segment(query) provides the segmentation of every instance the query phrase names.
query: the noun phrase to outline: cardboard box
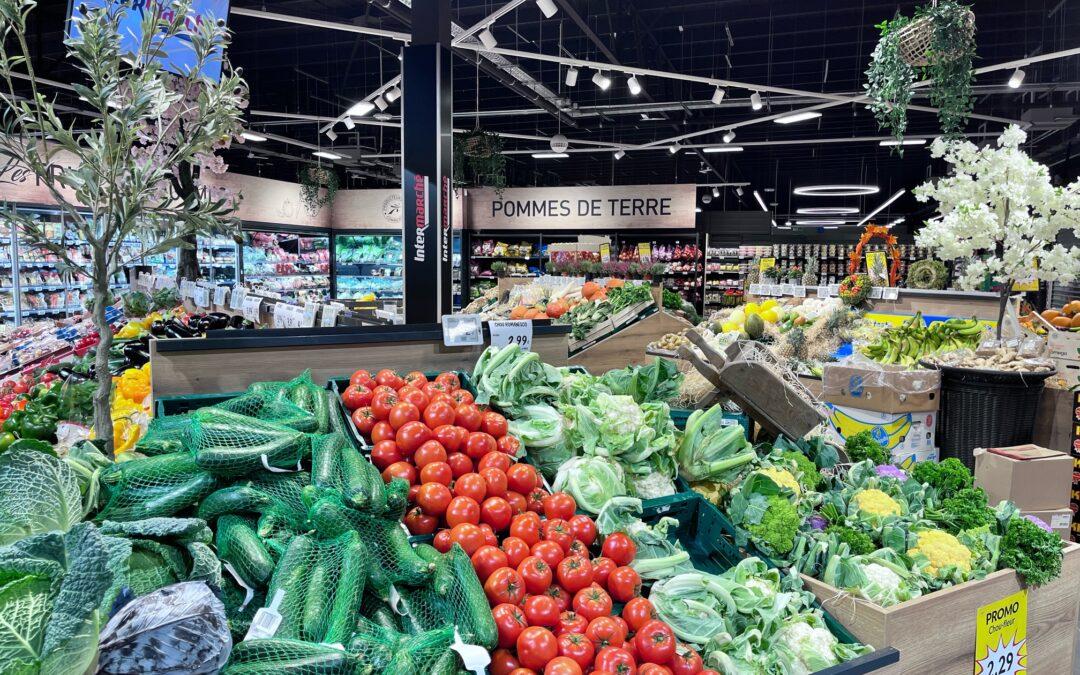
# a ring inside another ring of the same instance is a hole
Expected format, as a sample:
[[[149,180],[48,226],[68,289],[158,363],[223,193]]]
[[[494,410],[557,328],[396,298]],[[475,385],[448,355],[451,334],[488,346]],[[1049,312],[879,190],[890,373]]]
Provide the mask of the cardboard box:
[[[1023,516],[1029,515],[1037,517],[1050,526],[1052,530],[1060,536],[1064,541],[1071,541],[1070,531],[1072,522],[1074,515],[1073,510],[1069,507],[1061,509],[1034,511],[1022,511]]]
[[[868,429],[875,439],[884,446],[898,466],[907,467],[917,461],[936,460],[938,455],[935,445],[936,410],[913,412],[887,413],[827,403],[828,415],[825,438],[841,445],[845,445],[847,437]]]
[[[940,372],[935,370],[909,370],[900,366],[881,365],[865,366],[850,362],[835,364],[825,364],[823,371],[823,401],[832,404],[885,413],[921,412],[937,410],[939,406]]]
[[[1073,476],[1073,459],[1067,454],[1030,444],[1005,448],[985,449],[978,448],[974,450],[975,468],[975,485],[984,488],[991,504],[1006,500],[1013,501],[1023,512],[1065,509],[1069,506]]]

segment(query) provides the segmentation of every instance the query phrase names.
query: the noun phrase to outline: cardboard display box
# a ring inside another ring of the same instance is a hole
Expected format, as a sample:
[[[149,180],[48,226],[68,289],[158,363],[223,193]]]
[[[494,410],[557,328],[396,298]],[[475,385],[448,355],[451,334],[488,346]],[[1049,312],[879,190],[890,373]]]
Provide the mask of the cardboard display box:
[[[853,362],[824,365],[822,382],[823,400],[827,403],[864,410],[886,413],[921,412],[938,410],[939,405],[940,372],[935,370],[910,370],[904,367],[877,364],[864,367]]]
[[[1023,515],[1029,515],[1037,517],[1049,525],[1054,532],[1061,536],[1063,540],[1067,541],[1071,540],[1070,534],[1071,526],[1074,515],[1072,508],[1067,507],[1060,509],[1033,511],[1022,511]]]
[[[1055,510],[1069,508],[1073,476],[1073,461],[1070,455],[1031,444],[1004,448],[974,449],[975,469],[975,486],[985,489],[990,503],[995,504],[1002,500],[1013,501],[1023,512]]]
[[[938,455],[935,445],[936,410],[917,412],[887,413],[842,406],[827,403],[828,423],[825,429],[825,438],[844,446],[848,437],[868,429],[874,438],[890,453],[894,463],[905,468],[918,461],[937,460]]]

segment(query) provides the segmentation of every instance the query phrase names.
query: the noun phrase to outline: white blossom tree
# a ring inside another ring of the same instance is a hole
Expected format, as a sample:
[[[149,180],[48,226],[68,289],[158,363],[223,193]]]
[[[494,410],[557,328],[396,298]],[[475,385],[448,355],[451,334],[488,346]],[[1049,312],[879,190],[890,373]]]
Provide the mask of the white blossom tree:
[[[950,175],[921,185],[913,191],[919,201],[937,200],[939,216],[930,219],[916,237],[916,245],[930,248],[941,260],[963,260],[967,264],[958,280],[963,288],[974,289],[988,279],[1002,286],[998,322],[998,338],[1007,303],[1014,282],[1031,278],[1036,272],[1039,280],[1069,282],[1080,276],[1080,249],[1059,244],[1060,233],[1069,230],[1080,235],[1080,180],[1062,188],[1052,185],[1048,168],[1031,157],[1020,148],[1027,136],[1018,126],[1011,126],[998,138],[997,147],[980,148],[968,141],[935,140],[931,147],[931,156],[945,160],[952,168]]]
[[[65,268],[90,277],[96,302],[92,316],[100,338],[95,367],[98,387],[93,398],[95,434],[112,448],[113,428],[110,412],[111,380],[107,360],[113,336],[105,317],[110,278],[125,266],[179,246],[190,234],[218,232],[234,207],[232,200],[207,190],[184,189],[182,166],[218,166],[213,152],[227,145],[240,123],[241,108],[246,104],[247,87],[239,73],[230,69],[223,55],[229,36],[222,17],[191,17],[191,0],[145,3],[136,49],[127,48],[121,29],[123,15],[135,11],[129,2],[112,2],[93,7],[78,5],[75,35],[65,40],[67,55],[81,75],[72,85],[91,115],[60,118],[60,109],[38,86],[27,40],[27,19],[37,4],[35,0],[0,0],[0,152],[23,164],[48,191],[65,217],[65,236],[87,241],[91,254],[89,261],[71,256],[65,243],[51,238],[39,222],[10,208],[2,215],[14,224],[31,247],[55,254]],[[166,42],[181,39],[191,47],[191,71],[179,78],[162,64]],[[136,237],[146,244],[143,250],[131,258],[123,242]],[[203,74],[220,61],[221,75],[218,82]],[[57,161],[64,154],[75,164],[58,170]]]

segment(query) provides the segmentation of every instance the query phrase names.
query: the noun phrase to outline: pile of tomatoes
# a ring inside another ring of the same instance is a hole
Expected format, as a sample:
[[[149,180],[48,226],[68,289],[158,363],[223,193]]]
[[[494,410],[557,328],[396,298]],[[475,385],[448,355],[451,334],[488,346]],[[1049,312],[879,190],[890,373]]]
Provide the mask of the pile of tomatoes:
[[[507,433],[507,420],[503,415],[477,407],[470,392],[461,388],[460,378],[453,372],[442,372],[432,381],[416,370],[403,377],[386,368],[372,375],[368,370],[356,370],[341,397],[355,426],[372,444],[371,459],[387,482],[396,477],[410,482],[410,508],[403,521],[412,534],[430,534],[441,528],[464,526],[466,534],[481,531],[492,540],[495,533],[507,531],[514,514],[540,508],[540,502],[547,494],[534,467],[514,460],[521,450],[520,440]]]

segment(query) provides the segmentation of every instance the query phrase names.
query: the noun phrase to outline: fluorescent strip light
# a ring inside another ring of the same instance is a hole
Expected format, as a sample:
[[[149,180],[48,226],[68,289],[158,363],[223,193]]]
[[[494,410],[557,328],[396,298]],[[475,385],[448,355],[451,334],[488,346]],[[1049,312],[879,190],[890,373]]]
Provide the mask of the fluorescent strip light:
[[[607,90],[611,84],[611,79],[598,70],[591,79],[594,84],[602,90]]]
[[[703,210],[699,207],[696,207],[695,210],[696,213],[701,213],[702,211]]]
[[[554,2],[551,0],[536,0],[537,5],[546,18],[552,18],[557,13],[558,9]]]
[[[1008,86],[1015,89],[1020,87],[1025,79],[1026,73],[1018,67],[1013,73],[1008,81]]]
[[[715,105],[719,106],[722,102],[726,94],[725,90],[718,86],[717,85],[711,98],[711,102]]]
[[[491,30],[490,26],[481,31],[477,36],[486,49],[493,49],[497,46],[498,42]]]
[[[340,160],[344,158],[343,156],[330,152],[326,151],[316,151],[311,154],[318,157],[330,160]]]
[[[861,227],[876,215],[888,207],[892,203],[902,196],[906,191],[905,189],[901,189],[894,194],[882,204],[867,215],[863,220],[858,223],[857,227]]]
[[[905,220],[904,216],[900,218],[898,218],[888,225],[888,227],[891,227],[902,224]]]
[[[769,211],[759,192],[755,190],[753,194],[755,198],[763,210],[764,211]]]
[[[357,117],[362,117],[372,112],[376,108],[375,104],[368,101],[360,101],[349,108],[346,112],[346,116]]]
[[[854,207],[810,207],[806,208],[799,208],[795,213],[803,215],[851,215],[859,213],[859,209]]]
[[[385,96],[386,102],[392,103],[398,99],[401,95],[401,90],[399,86],[394,86],[386,92]]]
[[[632,95],[638,95],[641,93],[642,89],[641,85],[635,75],[631,75],[627,80],[628,89]]]
[[[836,226],[825,226],[821,229],[831,230],[835,230],[839,228]]]
[[[892,147],[900,145],[907,146],[920,146],[925,145],[927,141],[924,139],[904,139],[901,141],[894,140],[884,140],[879,143],[880,146],[885,147]]]
[[[772,222],[771,223],[773,228],[777,228],[779,227],[774,219],[770,221]]]
[[[567,158],[570,156],[566,153],[552,152],[543,152],[539,153],[532,153],[531,157],[538,159],[548,159],[563,158]]]
[[[713,187],[712,190],[712,194],[714,198],[718,198],[720,196],[720,192],[718,187]]]
[[[674,154],[676,154],[681,148],[681,146],[677,143],[673,143],[675,144],[670,145],[668,149],[669,149],[669,153]]]
[[[760,110],[763,106],[760,94],[756,91],[751,94],[750,100],[752,109],[756,111]]]
[[[729,130],[723,135],[722,139],[724,143],[730,143],[736,138],[736,134],[733,130]]]
[[[565,85],[569,87],[575,87],[578,79],[579,71],[576,67],[570,67],[567,72],[565,79]]]
[[[780,117],[775,119],[774,122],[780,124],[790,124],[821,117],[821,113],[814,111],[807,111]]]
[[[255,142],[264,142],[268,140],[268,137],[252,132],[248,131],[244,131],[240,134],[242,138],[248,141]]]
[[[729,146],[711,146],[703,148],[703,152],[708,153],[742,152],[745,149],[741,146]]]
[[[624,150],[620,149],[614,153],[614,158],[617,160],[621,160],[626,154]]]

